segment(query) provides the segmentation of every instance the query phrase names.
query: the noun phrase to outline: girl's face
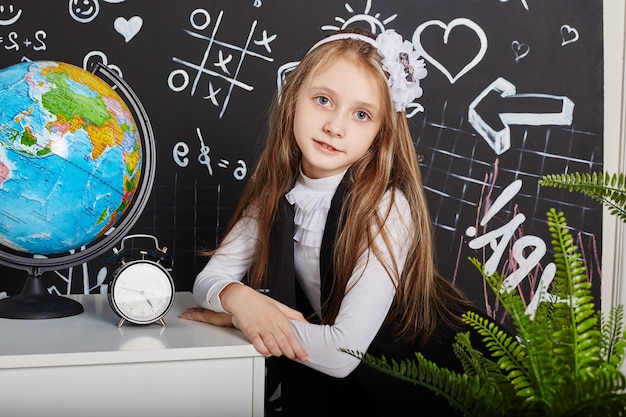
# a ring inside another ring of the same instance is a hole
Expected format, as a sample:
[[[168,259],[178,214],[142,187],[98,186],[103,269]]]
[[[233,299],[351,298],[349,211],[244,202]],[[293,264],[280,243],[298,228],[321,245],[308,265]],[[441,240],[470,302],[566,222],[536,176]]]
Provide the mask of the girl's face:
[[[345,58],[340,58],[321,71],[313,75],[302,87],[297,98],[294,121],[294,132],[296,141],[302,153],[302,171],[309,178],[321,178],[331,176],[345,170],[362,157],[371,146],[381,126],[383,115],[382,97],[372,76],[363,69]]]

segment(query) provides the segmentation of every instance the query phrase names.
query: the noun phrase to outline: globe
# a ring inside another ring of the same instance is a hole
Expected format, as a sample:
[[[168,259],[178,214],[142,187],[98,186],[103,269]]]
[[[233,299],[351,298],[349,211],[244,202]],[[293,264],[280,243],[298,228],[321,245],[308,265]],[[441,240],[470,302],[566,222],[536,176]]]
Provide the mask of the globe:
[[[28,271],[30,278],[38,278],[45,271],[85,262],[112,247],[120,236],[129,230],[139,216],[149,194],[154,174],[154,140],[145,110],[131,89],[116,73],[98,63],[92,72],[60,61],[34,61],[19,63],[0,70],[0,263]],[[33,310],[35,304],[48,303],[47,297],[43,297],[42,283],[38,280],[26,284],[23,292],[30,305],[24,310]],[[8,300],[0,300],[0,317],[4,317],[2,309]]]
[[[90,72],[66,63],[47,61],[19,63],[0,71],[0,243],[13,249],[33,254],[48,255],[74,250],[89,243],[107,231],[125,211],[131,202],[140,178],[142,161],[141,144],[135,121],[128,107],[112,87]]]

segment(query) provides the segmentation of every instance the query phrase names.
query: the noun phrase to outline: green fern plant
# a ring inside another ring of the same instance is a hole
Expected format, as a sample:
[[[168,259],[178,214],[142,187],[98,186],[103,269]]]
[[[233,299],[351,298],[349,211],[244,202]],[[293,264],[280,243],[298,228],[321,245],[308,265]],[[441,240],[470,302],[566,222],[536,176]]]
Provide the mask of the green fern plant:
[[[518,291],[503,291],[504,278],[499,273],[487,274],[482,264],[475,258],[470,258],[510,316],[516,331],[516,337],[512,336],[496,323],[473,312],[467,312],[462,317],[463,321],[482,337],[493,359],[486,357],[471,345],[469,332],[461,332],[456,335],[454,350],[462,365],[464,373],[455,373],[428,360],[419,352],[415,353],[415,359],[398,362],[375,357],[370,354],[343,349],[347,353],[359,358],[365,363],[390,375],[428,388],[447,399],[451,406],[468,416],[540,416],[544,417],[555,416],[626,416],[626,378],[621,370],[626,347],[623,306],[613,307],[606,318],[596,310],[585,266],[568,228],[563,213],[551,209],[547,214],[548,224],[552,240],[556,270],[555,278],[547,293],[543,294],[533,317],[525,313],[526,307]],[[599,193],[608,200],[618,193],[612,191]],[[615,181],[623,188],[623,178]],[[597,184],[600,180],[596,177],[589,179]],[[582,176],[578,183],[585,182]]]
[[[613,174],[608,172],[600,173],[590,173],[552,174],[543,176],[539,181],[539,185],[565,189],[571,192],[578,192],[584,194],[608,208],[610,213],[616,216],[622,221],[626,222],[626,175],[623,173]]]

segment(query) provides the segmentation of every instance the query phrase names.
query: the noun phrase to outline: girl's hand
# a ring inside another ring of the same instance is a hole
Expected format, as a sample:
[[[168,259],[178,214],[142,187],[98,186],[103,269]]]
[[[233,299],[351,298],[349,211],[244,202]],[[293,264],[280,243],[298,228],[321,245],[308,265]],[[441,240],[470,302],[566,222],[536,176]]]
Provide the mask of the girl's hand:
[[[307,356],[296,337],[288,320],[306,321],[302,314],[245,285],[234,284],[226,287],[220,294],[221,302],[225,309],[233,314],[237,322],[237,326],[253,345],[258,352],[265,356],[279,356],[284,355],[291,359],[298,359],[306,362]]]
[[[197,307],[187,309],[182,313],[178,316],[183,319],[202,322],[223,327],[234,327],[232,323],[232,315],[227,313],[220,313],[210,310]]]

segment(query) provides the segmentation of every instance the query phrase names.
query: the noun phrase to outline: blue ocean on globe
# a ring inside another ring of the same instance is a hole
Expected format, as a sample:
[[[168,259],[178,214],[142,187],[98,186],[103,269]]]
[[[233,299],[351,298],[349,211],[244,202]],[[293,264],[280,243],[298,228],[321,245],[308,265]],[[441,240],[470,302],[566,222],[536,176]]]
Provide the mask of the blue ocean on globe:
[[[117,223],[131,203],[140,178],[142,161],[141,142],[132,114],[115,90],[94,74],[70,64],[53,61],[22,62],[0,70],[0,244],[17,251],[37,255],[49,255],[74,251],[95,241]]]

